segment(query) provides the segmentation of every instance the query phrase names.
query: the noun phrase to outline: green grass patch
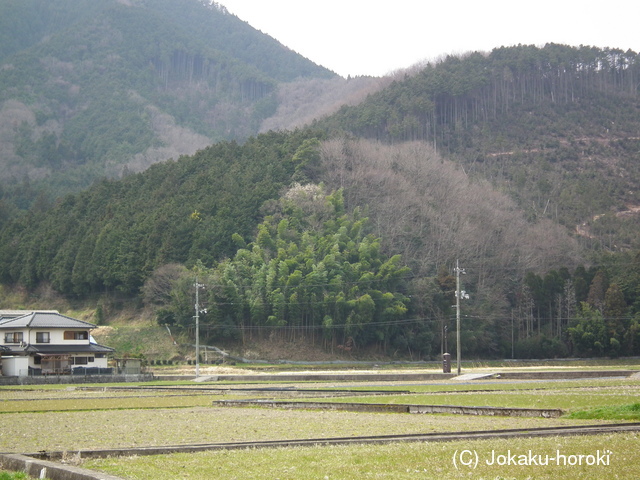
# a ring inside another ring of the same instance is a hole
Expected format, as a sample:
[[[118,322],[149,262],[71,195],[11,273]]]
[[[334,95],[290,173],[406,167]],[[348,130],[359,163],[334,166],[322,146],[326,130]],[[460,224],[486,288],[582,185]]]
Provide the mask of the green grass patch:
[[[640,421],[640,403],[632,403],[634,404],[607,406],[572,412],[568,417],[574,419],[588,419],[611,420],[635,420]]]
[[[396,443],[381,445],[328,446],[224,451],[144,457],[115,458],[86,461],[82,466],[130,479],[173,480],[177,478],[188,478],[192,480],[207,480],[213,478],[232,478],[238,480],[280,479],[285,480],[347,479],[392,479],[396,480],[450,478],[498,479],[548,479],[559,480],[617,478],[624,479],[640,479],[640,450],[628,446],[638,444],[640,437],[633,433],[592,436],[535,438],[526,438],[436,443]],[[521,464],[499,465],[496,459],[501,455],[529,456],[529,452],[537,458],[563,456],[575,465],[552,462],[545,466]],[[602,460],[599,465],[593,464],[599,454]],[[461,465],[461,458],[464,462],[473,461],[470,465]],[[577,464],[581,454],[582,464]]]
[[[22,472],[14,472],[0,471],[0,480],[27,480],[31,478],[33,478]]]

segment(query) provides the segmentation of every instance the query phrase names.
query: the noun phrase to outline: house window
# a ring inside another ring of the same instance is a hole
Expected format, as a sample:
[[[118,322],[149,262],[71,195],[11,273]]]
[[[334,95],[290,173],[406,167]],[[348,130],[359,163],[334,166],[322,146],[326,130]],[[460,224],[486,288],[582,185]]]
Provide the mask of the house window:
[[[87,331],[65,331],[64,334],[64,340],[88,340],[89,336]]]
[[[88,357],[84,357],[78,356],[72,358],[72,364],[77,365],[86,365],[88,362]]]
[[[23,340],[23,333],[21,332],[8,332],[10,333],[5,333],[5,343],[8,344],[17,344],[22,342]]]
[[[48,332],[36,332],[36,343],[50,343],[50,333]]]

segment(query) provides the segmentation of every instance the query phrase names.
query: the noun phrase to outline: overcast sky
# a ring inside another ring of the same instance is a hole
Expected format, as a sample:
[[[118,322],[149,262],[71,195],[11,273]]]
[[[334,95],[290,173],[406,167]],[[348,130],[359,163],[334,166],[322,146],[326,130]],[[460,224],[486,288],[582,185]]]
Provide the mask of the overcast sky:
[[[408,67],[422,61],[436,59],[446,54],[467,52],[474,50],[489,51],[495,47],[522,44],[543,45],[550,42],[579,46],[584,45],[640,50],[640,2],[636,0],[613,0],[598,2],[567,0],[535,0],[528,2],[509,0],[437,0],[394,0],[385,2],[373,0],[216,0],[233,14],[307,58],[343,76],[368,75],[380,76],[395,70]]]

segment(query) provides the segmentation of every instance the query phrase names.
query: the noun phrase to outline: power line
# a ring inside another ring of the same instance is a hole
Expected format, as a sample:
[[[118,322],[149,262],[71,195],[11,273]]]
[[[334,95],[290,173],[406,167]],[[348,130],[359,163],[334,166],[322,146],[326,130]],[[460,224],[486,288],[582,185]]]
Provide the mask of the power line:
[[[300,325],[243,325],[231,324],[227,325],[215,324],[207,324],[199,326],[201,329],[210,330],[220,329],[239,330],[302,330],[319,329],[324,330],[339,329],[343,329],[347,327],[368,327],[391,326],[432,323],[438,322],[439,319],[425,318],[415,318],[409,319],[374,322],[344,323],[329,325],[320,324]]]

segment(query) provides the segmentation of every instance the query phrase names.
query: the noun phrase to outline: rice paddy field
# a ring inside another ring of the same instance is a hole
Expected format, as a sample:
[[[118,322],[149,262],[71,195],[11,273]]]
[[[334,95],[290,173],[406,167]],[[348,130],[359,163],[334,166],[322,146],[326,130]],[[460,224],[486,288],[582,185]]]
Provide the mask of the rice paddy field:
[[[580,425],[602,425],[617,422],[640,422],[640,378],[634,377],[547,381],[488,380],[459,383],[450,380],[397,385],[393,382],[353,382],[234,384],[215,382],[150,382],[145,384],[0,387],[0,453],[66,452],[65,461],[126,479],[389,479],[471,478],[476,479],[601,478],[640,479],[640,433],[632,432],[577,436],[475,440],[465,438],[464,432]],[[279,409],[255,407],[223,407],[216,404],[218,400],[277,398],[303,402],[313,400],[383,404],[450,405],[562,409],[563,415],[558,418],[382,413],[308,409]],[[75,452],[82,450],[239,442],[433,433],[462,432],[460,439],[447,442],[394,442],[385,444],[323,445],[304,447],[254,448],[157,455],[128,455],[108,458],[84,459]],[[316,398],[313,393],[298,395],[304,388],[324,392]],[[349,389],[336,397],[332,393]]]

